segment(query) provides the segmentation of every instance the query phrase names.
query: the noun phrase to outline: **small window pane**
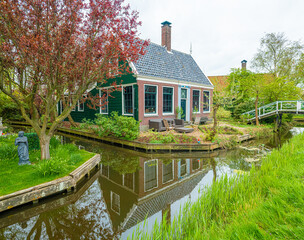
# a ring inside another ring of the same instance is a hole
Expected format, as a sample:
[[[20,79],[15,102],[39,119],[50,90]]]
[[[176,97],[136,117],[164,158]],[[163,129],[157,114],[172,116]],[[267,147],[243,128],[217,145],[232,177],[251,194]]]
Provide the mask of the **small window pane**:
[[[156,96],[157,91],[156,86],[152,86],[146,85],[145,88],[145,113],[156,113]]]
[[[173,113],[173,88],[164,87],[163,90],[163,113]]]
[[[103,90],[105,91],[101,91],[102,102],[101,103],[101,111],[99,112],[104,113],[106,113],[104,114],[108,113],[108,94],[107,90]]]
[[[210,99],[210,95],[209,91],[204,91],[203,94],[203,101],[204,105],[203,107],[203,111],[210,111],[210,105],[209,107],[210,103],[209,101]]]
[[[184,160],[181,160],[180,165],[180,175],[181,177],[186,175],[187,173],[187,167],[186,160],[182,159]]]
[[[153,188],[157,187],[157,162],[156,160],[152,160],[152,161],[145,162],[145,191],[147,191]]]
[[[192,162],[192,169],[193,171],[199,169],[200,161],[199,159],[193,159]]]
[[[200,97],[200,91],[198,90],[193,90],[193,112],[199,112],[200,106],[199,107]]]
[[[181,89],[181,98],[187,98],[187,89]]]
[[[124,90],[124,114],[133,114],[133,88],[132,86],[128,86],[123,88]]]
[[[113,211],[119,214],[120,214],[120,196],[117,194],[113,192],[111,192],[111,207]]]
[[[173,179],[173,160],[171,163],[167,164],[163,164],[163,183],[165,183]]]

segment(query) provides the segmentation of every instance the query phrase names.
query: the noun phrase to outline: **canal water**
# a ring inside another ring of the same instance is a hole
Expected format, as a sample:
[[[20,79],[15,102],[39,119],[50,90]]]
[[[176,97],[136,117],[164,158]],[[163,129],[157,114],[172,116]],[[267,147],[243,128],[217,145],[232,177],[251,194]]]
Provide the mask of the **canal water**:
[[[89,151],[100,153],[102,157],[102,168],[93,173],[90,178],[80,184],[75,193],[55,196],[45,199],[34,205],[30,204],[11,210],[0,215],[0,239],[128,239],[136,229],[150,232],[156,222],[160,223],[164,216],[169,221],[173,221],[185,203],[196,201],[206,186],[211,185],[213,181],[225,174],[231,175],[239,171],[249,171],[252,165],[244,160],[260,153],[253,151],[249,151],[244,148],[256,147],[270,149],[280,146],[294,135],[303,132],[304,128],[294,128],[285,134],[275,135],[271,139],[247,142],[241,145],[245,147],[227,151],[202,152],[190,153],[156,154],[147,154],[124,149],[91,141],[64,136],[60,136],[63,142],[71,142]]]

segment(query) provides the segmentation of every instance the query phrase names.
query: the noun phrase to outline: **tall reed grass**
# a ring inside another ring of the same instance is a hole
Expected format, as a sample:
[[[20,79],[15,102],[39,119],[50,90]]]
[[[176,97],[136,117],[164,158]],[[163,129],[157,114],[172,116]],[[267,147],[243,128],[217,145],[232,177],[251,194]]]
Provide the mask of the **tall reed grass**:
[[[242,175],[237,175],[230,177],[225,176],[216,182],[210,187],[205,189],[198,201],[193,204],[188,203],[182,210],[177,218],[174,219],[172,224],[162,221],[161,225],[155,224],[152,233],[139,234],[138,232],[133,235],[142,239],[304,239],[304,134],[300,134],[292,139],[279,150],[274,150],[264,161],[259,171],[253,167],[250,172]]]

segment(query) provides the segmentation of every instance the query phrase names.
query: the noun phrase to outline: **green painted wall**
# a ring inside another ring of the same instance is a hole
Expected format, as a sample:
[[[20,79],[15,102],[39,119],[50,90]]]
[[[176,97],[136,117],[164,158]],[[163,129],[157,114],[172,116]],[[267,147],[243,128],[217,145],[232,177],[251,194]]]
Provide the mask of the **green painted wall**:
[[[117,91],[112,92],[108,98],[108,115],[110,115],[112,111],[117,111],[120,116],[122,113],[122,91],[117,90]],[[84,109],[83,113],[78,111],[78,106],[76,107],[76,111],[72,111],[71,114],[72,117],[75,122],[82,122],[83,119],[92,119],[96,118],[95,114],[100,113],[100,111],[99,107],[96,107],[96,110],[92,109],[91,109],[87,106],[87,103],[84,104]],[[117,78],[111,79],[104,84],[98,84],[98,88],[100,88],[110,86],[114,81],[118,85],[123,84],[121,85],[135,83],[137,82],[135,77],[131,74],[126,74],[126,75],[115,77]],[[133,84],[134,90],[134,117],[137,121],[138,119],[138,88],[137,84]],[[91,92],[91,94],[95,96],[95,95],[99,94],[99,90],[95,88]],[[69,119],[65,119],[66,122]]]

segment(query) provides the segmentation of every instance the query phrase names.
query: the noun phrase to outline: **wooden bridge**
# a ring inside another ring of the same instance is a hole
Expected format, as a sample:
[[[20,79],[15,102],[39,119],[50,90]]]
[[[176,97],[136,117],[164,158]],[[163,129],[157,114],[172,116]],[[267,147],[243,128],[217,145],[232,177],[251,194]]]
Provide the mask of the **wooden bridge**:
[[[300,100],[296,101],[277,101],[263,106],[258,108],[258,118],[261,119],[275,115],[279,116],[280,115],[284,113],[297,114],[304,114],[304,101]],[[255,110],[251,110],[253,111],[249,111],[242,114],[246,120],[246,117],[248,121],[251,121],[255,119],[256,115]]]

